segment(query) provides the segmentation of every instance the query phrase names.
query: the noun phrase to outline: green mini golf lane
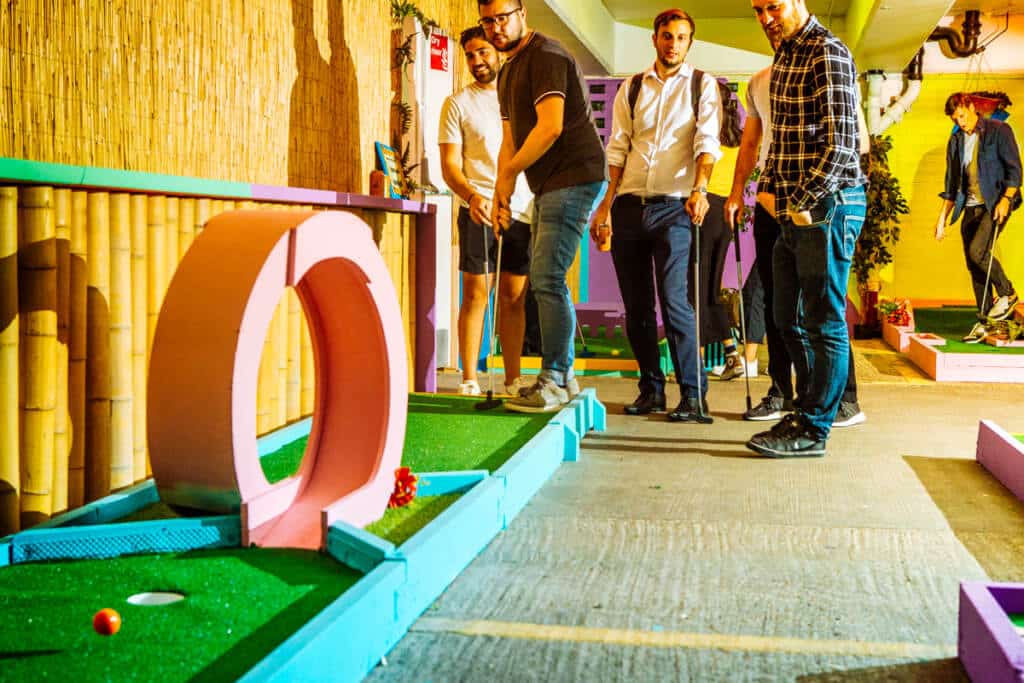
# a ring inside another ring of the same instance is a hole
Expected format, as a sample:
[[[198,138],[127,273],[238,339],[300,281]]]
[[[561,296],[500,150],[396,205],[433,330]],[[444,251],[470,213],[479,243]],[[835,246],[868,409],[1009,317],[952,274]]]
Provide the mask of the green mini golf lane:
[[[105,560],[15,565],[0,570],[0,666],[5,680],[123,680],[127,681],[232,680],[245,672],[361,578],[359,574],[318,553],[296,550],[249,548],[174,554],[144,555]],[[411,395],[403,464],[418,472],[496,469],[544,427],[553,415],[525,415],[502,410],[478,411],[473,408],[482,399],[434,395]],[[460,498],[458,494],[416,498],[408,507],[387,510],[382,519],[368,526],[367,530],[399,546]],[[305,449],[305,437],[261,459],[270,481],[278,481],[296,471]],[[143,607],[126,604],[129,595],[154,590],[177,591],[188,596],[183,602],[160,607]],[[92,614],[106,606],[119,610],[123,619],[122,631],[113,637],[98,636],[91,629]],[[178,516],[170,507],[158,502],[118,521],[140,521]]]
[[[356,582],[361,575],[314,551],[251,548],[126,557],[106,560],[14,565],[0,572],[0,679],[23,681],[56,680],[91,681],[224,681],[236,679]],[[187,599],[171,605],[142,607],[125,602],[132,594],[157,590],[183,592]],[[123,616],[120,633],[106,638],[95,633],[91,626],[94,613],[109,606]]]
[[[966,344],[960,339],[969,332],[977,320],[976,309],[968,307],[945,306],[938,308],[923,308],[914,310],[915,332],[930,332],[946,339],[946,344],[939,348],[946,353],[994,353],[1019,355],[1024,354],[1024,347],[998,348],[984,343],[974,344]]]

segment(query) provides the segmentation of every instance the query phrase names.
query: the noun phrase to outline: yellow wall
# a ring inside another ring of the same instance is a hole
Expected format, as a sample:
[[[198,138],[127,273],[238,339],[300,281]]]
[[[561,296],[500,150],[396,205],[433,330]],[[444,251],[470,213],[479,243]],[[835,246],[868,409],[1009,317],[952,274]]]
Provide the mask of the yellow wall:
[[[911,207],[911,213],[902,220],[900,242],[894,249],[894,264],[882,273],[882,295],[887,296],[950,300],[973,301],[973,295],[965,264],[958,226],[948,227],[946,239],[940,243],[933,241],[934,227],[942,201],[937,195],[943,188],[946,142],[952,129],[952,122],[943,114],[943,105],[949,94],[964,88],[965,75],[938,76],[927,74],[924,80],[921,94],[910,113],[899,123],[885,132],[893,137],[890,164]],[[1019,291],[1024,292],[1024,212],[1017,211],[997,243],[996,255]],[[985,89],[1004,90],[1017,105],[1009,108],[1013,113],[1008,120],[1019,142],[1024,134],[1024,77],[1001,76],[984,84]]]

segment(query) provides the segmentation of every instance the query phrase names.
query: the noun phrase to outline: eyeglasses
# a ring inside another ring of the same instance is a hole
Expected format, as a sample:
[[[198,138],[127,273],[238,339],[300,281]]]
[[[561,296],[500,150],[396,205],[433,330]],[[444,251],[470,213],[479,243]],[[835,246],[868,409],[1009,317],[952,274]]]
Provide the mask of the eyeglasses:
[[[511,16],[523,8],[519,7],[507,12],[495,14],[493,17],[484,17],[479,20],[479,25],[486,30],[492,29],[496,26],[504,26],[508,24]]]

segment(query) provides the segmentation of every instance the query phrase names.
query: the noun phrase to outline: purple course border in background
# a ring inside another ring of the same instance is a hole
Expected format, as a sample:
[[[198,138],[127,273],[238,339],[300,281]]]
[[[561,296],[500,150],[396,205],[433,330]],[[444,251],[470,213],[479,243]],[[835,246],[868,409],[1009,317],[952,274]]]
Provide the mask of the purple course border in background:
[[[1024,639],[1018,633],[1007,615],[1012,612],[1024,612],[1024,584],[993,584],[981,582],[962,582],[960,587],[958,652],[959,658],[972,681],[991,683],[1024,683]]]

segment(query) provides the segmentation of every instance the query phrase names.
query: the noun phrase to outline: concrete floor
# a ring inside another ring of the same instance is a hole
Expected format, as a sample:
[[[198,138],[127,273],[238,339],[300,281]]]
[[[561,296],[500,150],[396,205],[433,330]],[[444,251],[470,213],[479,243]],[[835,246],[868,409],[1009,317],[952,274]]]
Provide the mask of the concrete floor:
[[[956,657],[958,581],[966,580],[1024,581],[1024,507],[973,461],[979,417],[991,418],[1013,433],[1024,432],[1024,393],[1019,385],[935,384],[879,342],[857,342],[857,367],[867,424],[833,432],[825,459],[776,461],[760,458],[742,446],[752,433],[765,427],[740,420],[745,403],[743,381],[713,382],[709,396],[714,425],[669,425],[662,416],[629,418],[621,410],[635,396],[635,380],[584,378],[583,386],[594,386],[609,412],[608,432],[585,437],[581,462],[563,465],[511,525],[463,573],[368,678],[371,682],[405,681],[966,681]],[[750,382],[755,403],[768,389],[767,377]],[[451,390],[458,375],[445,374],[440,383]]]

